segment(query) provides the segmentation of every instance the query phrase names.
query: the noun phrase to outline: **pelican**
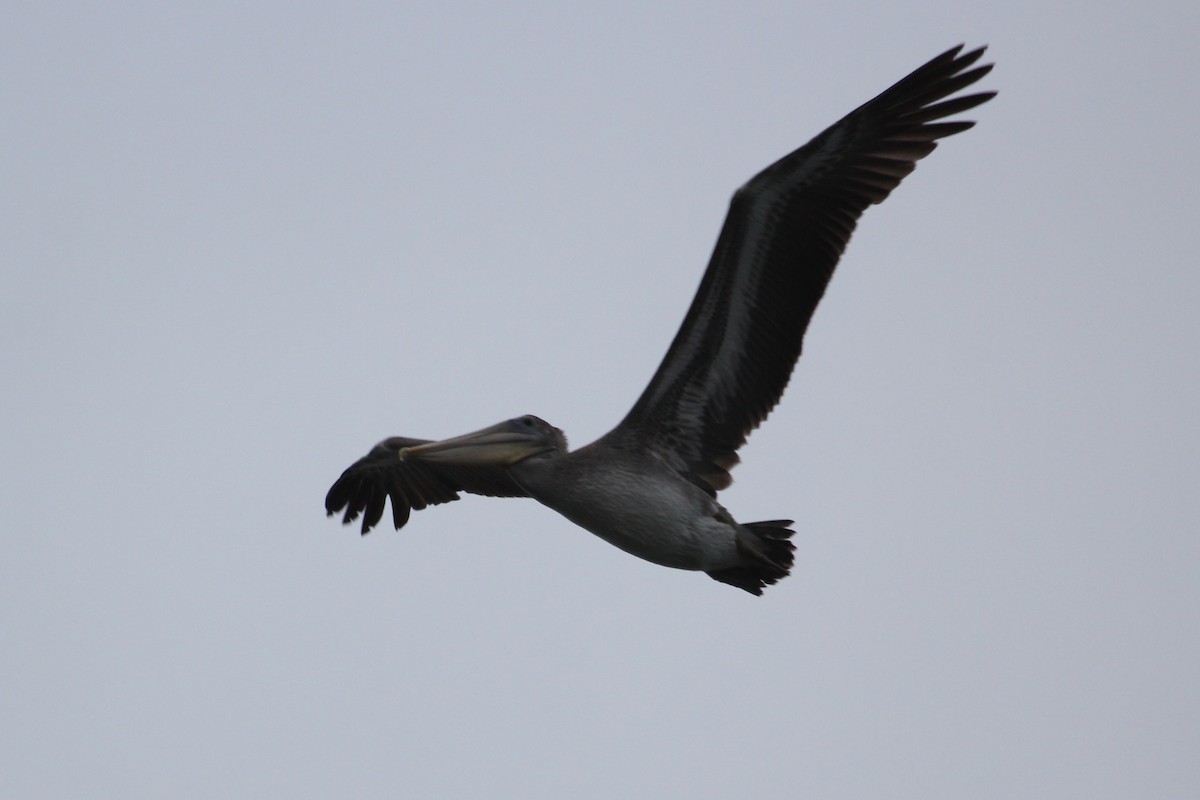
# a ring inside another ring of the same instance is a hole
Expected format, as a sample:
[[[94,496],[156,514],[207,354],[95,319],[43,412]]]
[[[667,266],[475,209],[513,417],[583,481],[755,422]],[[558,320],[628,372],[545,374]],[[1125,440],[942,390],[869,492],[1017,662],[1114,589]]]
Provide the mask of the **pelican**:
[[[756,595],[789,574],[794,559],[792,520],[738,523],[716,498],[729,485],[738,450],[779,401],[801,352],[804,333],[859,218],[868,205],[882,202],[942,138],[968,130],[973,121],[940,121],[990,100],[995,91],[950,97],[988,74],[993,65],[974,66],[986,48],[963,52],[961,44],[931,60],[797,149],[766,168],[735,192],[710,261],[682,325],[648,386],[619,425],[595,442],[570,452],[563,432],[534,415],[521,416],[472,433],[438,441],[401,437],[387,438],[342,473],[324,499],[328,516],[342,512],[345,525],[360,517],[364,536],[380,521],[389,498],[395,529],[404,527],[412,511],[459,499],[459,492],[498,497],[531,497],[626,552],[662,566],[697,571]]]

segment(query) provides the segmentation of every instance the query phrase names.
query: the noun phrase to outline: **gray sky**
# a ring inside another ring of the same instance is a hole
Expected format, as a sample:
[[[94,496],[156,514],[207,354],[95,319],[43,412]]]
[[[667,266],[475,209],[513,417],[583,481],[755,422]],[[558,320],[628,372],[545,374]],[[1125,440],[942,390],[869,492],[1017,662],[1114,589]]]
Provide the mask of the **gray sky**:
[[[0,564],[0,795],[7,797],[455,797],[1182,798],[1200,795],[1200,560],[1198,319],[1195,4],[970,2],[863,7],[845,3],[557,4],[462,4],[412,12],[387,4],[9,4],[0,32],[2,309],[4,546]],[[946,46],[989,43],[998,99],[970,115],[980,126],[945,142],[883,206],[868,211],[819,312],[784,403],[751,441],[723,501],[740,520],[795,517],[800,533],[794,575],[761,597],[627,556],[531,501],[465,499],[364,539],[323,516],[322,495],[343,468],[386,434],[446,437],[529,411],[552,421],[580,446],[614,425],[647,382],[682,318],[736,186]]]

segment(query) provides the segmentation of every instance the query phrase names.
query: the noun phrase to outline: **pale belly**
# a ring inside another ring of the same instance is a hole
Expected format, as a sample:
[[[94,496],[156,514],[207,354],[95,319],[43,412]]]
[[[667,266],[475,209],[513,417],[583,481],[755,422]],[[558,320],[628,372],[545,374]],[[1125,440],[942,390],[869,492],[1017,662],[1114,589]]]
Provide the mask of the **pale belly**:
[[[586,485],[572,487],[579,491],[556,492],[552,498],[533,495],[541,502],[597,536],[631,554],[664,566],[692,570],[713,570],[739,566],[746,562],[737,549],[735,524],[721,505],[701,490],[682,480],[663,480],[661,476],[605,475],[602,484],[593,475]]]

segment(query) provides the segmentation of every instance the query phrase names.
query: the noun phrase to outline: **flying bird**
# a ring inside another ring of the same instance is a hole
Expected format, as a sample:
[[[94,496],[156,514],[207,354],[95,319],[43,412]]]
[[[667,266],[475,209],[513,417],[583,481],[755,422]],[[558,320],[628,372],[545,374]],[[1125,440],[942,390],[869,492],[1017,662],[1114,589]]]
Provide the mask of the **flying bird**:
[[[472,433],[439,441],[402,437],[387,438],[342,473],[324,499],[328,515],[342,513],[347,525],[360,517],[363,535],[380,521],[389,498],[395,529],[405,526],[412,510],[456,500],[461,492],[497,497],[531,497],[608,542],[636,556],[667,567],[705,572],[716,580],[757,595],[790,573],[794,556],[792,520],[738,523],[716,498],[729,485],[738,450],[779,401],[800,354],[805,331],[862,212],[870,205],[882,202],[942,138],[968,130],[974,122],[942,120],[987,102],[995,91],[950,97],[986,76],[992,65],[975,66],[985,47],[962,53],[961,45],[934,58],[797,149],[764,169],[735,192],[713,253],[685,319],[651,381],[622,422],[588,446],[569,452],[563,431],[529,414]]]

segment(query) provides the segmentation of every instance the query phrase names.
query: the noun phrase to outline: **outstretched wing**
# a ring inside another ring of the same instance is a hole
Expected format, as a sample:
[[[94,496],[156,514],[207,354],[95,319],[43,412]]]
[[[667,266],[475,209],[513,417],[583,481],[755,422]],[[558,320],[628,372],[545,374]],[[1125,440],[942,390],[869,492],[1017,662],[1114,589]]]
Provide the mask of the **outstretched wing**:
[[[937,121],[987,102],[994,91],[944,99],[986,76],[992,65],[970,68],[982,55],[984,47],[960,55],[961,46],[941,54],[824,131],[812,141],[766,168],[735,193],[711,260],[685,320],[651,382],[624,420],[608,436],[648,444],[675,461],[674,467],[711,494],[727,486],[738,449],[778,402],[801,352],[803,335],[862,212],[870,205],[882,202],[942,138],[969,129],[972,121]]]
[[[412,511],[459,499],[459,491],[498,497],[522,497],[529,496],[509,476],[505,469],[498,467],[474,467],[426,462],[419,459],[401,459],[399,451],[431,441],[401,437],[392,437],[379,443],[365,456],[347,468],[329,490],[325,499],[327,515],[332,516],[344,510],[343,523],[348,524],[362,514],[361,532],[365,535],[381,520],[386,500],[390,498],[394,525],[397,530],[406,524]]]

